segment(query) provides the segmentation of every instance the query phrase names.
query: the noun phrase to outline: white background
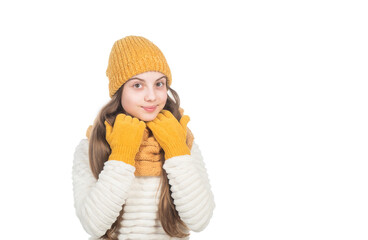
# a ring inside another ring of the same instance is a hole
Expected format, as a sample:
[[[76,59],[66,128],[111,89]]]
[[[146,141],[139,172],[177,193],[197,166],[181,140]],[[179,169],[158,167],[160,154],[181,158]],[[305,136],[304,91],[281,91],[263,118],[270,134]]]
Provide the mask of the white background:
[[[216,203],[216,208],[210,224],[202,233],[192,233],[192,239],[249,239],[254,240],[285,239],[368,239],[368,180],[367,169],[368,119],[367,106],[368,28],[367,5],[360,1],[182,1],[89,1],[2,1],[0,5],[1,35],[0,39],[1,153],[0,197],[1,239],[88,239],[75,214],[72,191],[72,162],[75,148],[100,109],[108,100],[108,81],[105,75],[109,54],[114,41],[128,35],[141,35],[151,40],[162,50],[170,66],[173,76],[172,88],[178,91],[185,114],[191,117],[189,125],[204,156]]]

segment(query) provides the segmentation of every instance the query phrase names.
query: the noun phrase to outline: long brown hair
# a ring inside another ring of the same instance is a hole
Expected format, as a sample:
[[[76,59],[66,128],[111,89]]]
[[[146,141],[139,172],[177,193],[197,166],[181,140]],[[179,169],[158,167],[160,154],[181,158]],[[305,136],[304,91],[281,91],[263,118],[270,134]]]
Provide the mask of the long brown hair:
[[[116,117],[120,113],[126,113],[121,104],[121,100],[123,85],[119,89],[113,96],[111,100],[104,106],[102,108],[94,121],[89,140],[89,163],[94,176],[97,180],[100,173],[103,169],[104,163],[108,160],[111,150],[109,145],[105,138],[106,130],[104,123],[105,119],[112,127]],[[184,232],[189,229],[180,218],[172,199],[170,187],[166,171],[162,168],[161,183],[160,181],[161,192],[158,210],[158,217],[161,222],[163,228],[169,236],[181,238],[190,235]],[[168,88],[175,100],[175,101],[168,95],[164,109],[170,111],[179,122],[182,116],[179,110],[180,104],[180,99],[176,91],[169,87]],[[124,206],[123,206],[116,221],[112,225],[110,229],[100,239],[118,240],[118,230],[120,229],[122,217],[124,210]]]

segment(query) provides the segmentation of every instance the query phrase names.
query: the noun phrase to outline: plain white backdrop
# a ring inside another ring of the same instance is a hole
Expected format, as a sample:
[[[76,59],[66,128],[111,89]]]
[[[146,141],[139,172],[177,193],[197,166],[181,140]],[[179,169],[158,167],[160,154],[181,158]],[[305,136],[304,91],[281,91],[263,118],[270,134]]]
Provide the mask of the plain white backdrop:
[[[148,38],[162,50],[170,66],[173,77],[173,87],[179,94],[184,111],[192,120],[188,123],[202,151],[215,197],[216,207],[211,223],[202,233],[192,233],[192,239],[308,240],[313,239],[368,239],[368,148],[368,86],[368,9],[364,1],[312,1],[68,1],[3,1],[0,5],[0,18],[1,32],[0,42],[1,152],[0,197],[1,239],[88,239],[75,213],[72,191],[72,165],[74,150],[101,108],[108,100],[108,80],[105,73],[111,48],[115,41],[128,35],[139,35]]]

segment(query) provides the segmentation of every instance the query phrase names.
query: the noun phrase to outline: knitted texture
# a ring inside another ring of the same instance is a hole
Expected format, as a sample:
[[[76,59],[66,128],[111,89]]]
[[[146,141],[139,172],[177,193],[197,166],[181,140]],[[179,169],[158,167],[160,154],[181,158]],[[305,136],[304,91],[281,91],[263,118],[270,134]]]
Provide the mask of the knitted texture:
[[[138,153],[135,158],[135,166],[136,170],[135,172],[135,176],[160,176],[162,173],[162,165],[164,161],[164,152],[162,148],[153,135],[151,130],[147,126],[144,132],[143,140]],[[191,149],[193,143],[194,137],[191,131],[187,127],[187,133],[186,144],[187,148]]]
[[[104,123],[106,127],[106,139],[111,149],[111,153],[108,160],[119,160],[134,166],[135,164],[134,162],[135,156],[139,150],[141,143],[145,127],[146,127],[145,123],[137,118],[133,118],[124,114],[119,113],[116,118],[113,127],[106,121]]]
[[[160,177],[140,177],[134,176],[134,167],[121,161],[106,161],[98,179],[94,177],[90,168],[88,157],[88,141],[84,138],[77,147],[74,156],[72,176],[73,180],[73,190],[75,210],[82,226],[91,237],[90,239],[99,239],[110,227],[117,220],[123,205],[124,209],[121,227],[118,231],[120,239],[169,239],[173,240],[178,238],[172,238],[165,233],[158,218],[158,205],[161,192]],[[167,173],[170,183],[171,194],[180,217],[190,230],[197,232],[202,231],[209,223],[215,207],[214,198],[202,155],[197,144],[193,142],[191,154],[169,159],[164,163],[163,167]]]
[[[154,136],[151,130],[147,126],[144,130],[142,141],[138,152],[135,156],[134,161],[129,161],[130,164],[135,166],[136,170],[135,171],[135,176],[160,176],[162,173],[162,164],[164,160],[164,152],[162,148]],[[187,126],[186,133],[186,146],[191,150],[194,139],[194,137],[190,129]],[[92,128],[91,124],[86,131],[86,136],[89,140]],[[182,108],[178,108],[182,115],[184,111]]]
[[[109,94],[111,98],[121,86],[128,80],[134,76],[149,71],[155,71],[163,73],[168,79],[167,83],[170,87],[172,80],[171,71],[163,54],[159,48],[146,38],[138,36],[128,36],[119,40],[114,43],[110,53],[108,65],[106,72],[106,74],[109,79]]]
[[[165,159],[169,159],[176,156],[186,155],[190,155],[190,150],[186,144],[186,134],[187,124],[190,119],[188,115],[183,115],[179,122],[171,112],[167,110],[162,110],[153,121],[147,122],[146,124],[152,131],[156,139],[165,151]]]

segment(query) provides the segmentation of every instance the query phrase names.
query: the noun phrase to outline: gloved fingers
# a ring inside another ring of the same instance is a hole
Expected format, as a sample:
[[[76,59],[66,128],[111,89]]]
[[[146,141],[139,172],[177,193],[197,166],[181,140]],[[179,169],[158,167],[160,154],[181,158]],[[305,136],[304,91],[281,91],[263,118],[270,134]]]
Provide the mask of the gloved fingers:
[[[109,139],[110,135],[111,135],[112,129],[111,125],[105,120],[104,122],[106,129],[106,139]]]
[[[161,112],[165,117],[170,118],[175,118],[171,112],[167,110],[162,110]]]
[[[184,129],[186,130],[188,122],[190,121],[190,117],[188,115],[184,115],[180,120],[180,124],[182,125],[183,129]]]

